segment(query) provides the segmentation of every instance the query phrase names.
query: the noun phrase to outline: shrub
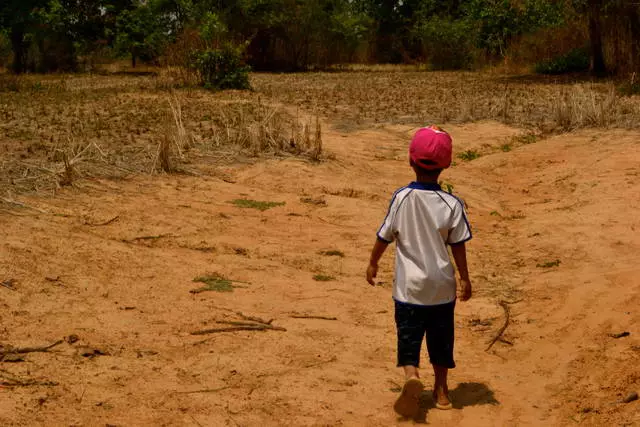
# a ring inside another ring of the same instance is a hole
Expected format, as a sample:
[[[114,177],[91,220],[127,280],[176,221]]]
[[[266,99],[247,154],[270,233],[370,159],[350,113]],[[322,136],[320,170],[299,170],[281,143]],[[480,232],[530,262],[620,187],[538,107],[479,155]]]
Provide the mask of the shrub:
[[[242,60],[244,48],[227,44],[217,49],[207,49],[195,54],[192,62],[192,66],[198,73],[201,85],[208,89],[250,89],[249,76],[250,67],[246,66]]]
[[[539,74],[549,74],[554,75],[567,73],[588,71],[590,64],[590,58],[587,49],[583,48],[573,49],[567,53],[539,63],[535,65],[535,72]]]
[[[433,17],[419,26],[415,34],[421,43],[425,54],[425,58],[432,69],[442,70],[469,69],[473,64],[473,51],[474,37],[470,27],[465,21],[453,21],[437,17]]]

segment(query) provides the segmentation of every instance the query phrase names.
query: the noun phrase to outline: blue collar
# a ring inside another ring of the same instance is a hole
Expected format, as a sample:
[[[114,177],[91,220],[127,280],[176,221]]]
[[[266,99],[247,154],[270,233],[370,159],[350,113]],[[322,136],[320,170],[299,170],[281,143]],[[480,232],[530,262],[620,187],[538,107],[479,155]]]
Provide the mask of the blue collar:
[[[441,190],[441,186],[439,184],[435,183],[427,183],[415,182],[416,181],[409,183],[408,188],[420,190],[439,191]]]

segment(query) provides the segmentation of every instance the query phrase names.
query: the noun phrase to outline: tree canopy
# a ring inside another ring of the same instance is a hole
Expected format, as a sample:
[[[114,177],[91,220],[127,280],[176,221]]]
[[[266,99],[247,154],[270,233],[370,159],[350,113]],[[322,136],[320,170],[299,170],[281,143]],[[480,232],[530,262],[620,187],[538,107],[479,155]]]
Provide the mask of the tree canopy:
[[[75,70],[84,58],[94,55],[130,58],[134,67],[139,60],[156,62],[166,58],[167,50],[178,45],[183,49],[215,48],[230,43],[241,46],[248,62],[254,69],[294,71],[352,62],[383,63],[427,63],[433,68],[472,68],[479,63],[504,60],[517,55],[518,48],[537,52],[534,61],[552,60],[563,55],[584,51],[593,73],[637,71],[640,67],[640,3],[617,0],[233,0],[3,0],[0,4],[0,56],[4,45],[9,47],[11,68],[16,72]],[[550,44],[542,41],[550,38],[558,42]],[[535,46],[536,37],[542,40]]]

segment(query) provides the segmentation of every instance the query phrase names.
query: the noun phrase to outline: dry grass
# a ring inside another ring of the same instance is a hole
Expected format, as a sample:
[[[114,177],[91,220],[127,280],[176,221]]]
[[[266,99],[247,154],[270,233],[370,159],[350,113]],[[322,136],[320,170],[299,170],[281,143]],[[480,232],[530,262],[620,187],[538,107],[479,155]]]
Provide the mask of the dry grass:
[[[635,128],[640,127],[640,98],[618,96],[612,82],[576,82],[548,77],[514,77],[478,72],[419,72],[406,67],[394,71],[369,69],[362,71],[339,73],[314,73],[281,75],[255,74],[252,78],[252,85],[257,91],[286,103],[302,107],[310,111],[317,111],[329,118],[341,130],[345,131],[383,124],[398,124],[421,125],[427,123],[461,123],[485,120],[495,120],[512,125],[553,132],[584,127],[611,126]]]
[[[491,119],[526,128],[531,136],[568,131],[585,127],[640,127],[640,96],[619,96],[612,83],[554,81],[548,78],[508,77],[488,73],[416,71],[415,67],[369,67],[362,71],[279,75],[255,74],[251,76],[255,91],[228,91],[216,93],[191,88],[177,69],[147,70],[143,72],[96,75],[64,75],[15,77],[0,73],[0,187],[3,193],[50,190],[66,185],[78,185],[83,177],[118,178],[141,173],[169,172],[206,173],[218,165],[267,156],[298,156],[314,161],[324,158],[321,117],[328,118],[337,128],[345,131],[372,126],[397,123],[415,125],[428,123],[463,122]],[[295,107],[304,114],[290,114],[286,107]]]
[[[296,155],[314,161],[323,156],[319,121],[313,126],[310,120],[292,116],[282,108],[262,101],[257,93],[231,91],[215,94],[206,91],[189,89],[168,91],[157,89],[157,78],[152,75],[92,76],[30,76],[18,78],[0,74],[0,188],[5,192],[50,191],[65,185],[76,185],[81,177],[120,178],[134,174],[162,172],[184,172],[198,174],[215,166],[234,162],[241,158]]]

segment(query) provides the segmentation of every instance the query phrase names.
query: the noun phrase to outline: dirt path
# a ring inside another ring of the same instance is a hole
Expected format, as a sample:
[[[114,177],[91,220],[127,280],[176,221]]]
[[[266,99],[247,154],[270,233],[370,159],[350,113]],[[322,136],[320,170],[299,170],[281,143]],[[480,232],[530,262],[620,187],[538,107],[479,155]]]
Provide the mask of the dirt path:
[[[226,170],[236,181],[176,176],[144,178],[123,182],[84,182],[79,190],[66,191],[54,199],[20,199],[51,214],[22,209],[0,212],[0,280],[15,279],[15,291],[0,286],[0,344],[20,346],[49,343],[74,333],[81,339],[73,344],[64,343],[50,352],[26,354],[24,363],[0,363],[0,381],[8,376],[54,382],[56,386],[0,387],[0,425],[205,425],[386,426],[405,423],[397,420],[390,409],[401,377],[395,366],[395,342],[391,300],[392,256],[384,256],[380,287],[370,288],[362,278],[368,253],[392,191],[412,179],[404,153],[410,129],[398,127],[346,134],[325,132],[325,145],[337,160],[315,165],[296,160],[274,161]],[[427,408],[426,420],[432,425],[637,425],[640,421],[640,403],[614,404],[628,392],[640,389],[640,265],[640,196],[640,134],[622,131],[588,131],[557,137],[502,152],[496,148],[520,131],[490,122],[451,128],[457,152],[476,147],[495,152],[470,162],[460,162],[443,177],[467,201],[475,237],[469,244],[470,266],[477,295],[468,303],[458,305],[457,364],[451,383],[456,410],[445,412]],[[216,321],[239,321],[238,312],[267,319],[286,329],[193,336],[189,332],[220,326]],[[193,278],[213,272],[242,282],[231,292],[188,292],[199,286]],[[489,352],[483,351],[504,320],[498,301],[509,301],[512,319],[503,337]],[[286,203],[263,212],[236,207],[228,201],[242,198]],[[328,316],[338,320],[292,318],[296,314]],[[607,334],[628,331],[631,336],[615,339]],[[342,251],[344,257],[319,255],[330,250]],[[334,277],[328,281],[314,281],[313,275]]]

